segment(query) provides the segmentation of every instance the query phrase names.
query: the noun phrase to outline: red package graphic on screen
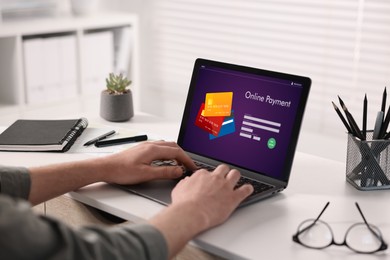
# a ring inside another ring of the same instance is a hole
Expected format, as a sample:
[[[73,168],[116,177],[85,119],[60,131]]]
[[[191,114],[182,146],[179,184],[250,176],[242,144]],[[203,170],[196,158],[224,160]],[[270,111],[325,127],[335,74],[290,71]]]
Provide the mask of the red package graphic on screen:
[[[204,109],[205,105],[206,104],[202,103],[197,115],[195,122],[195,125],[213,135],[218,136],[220,130],[224,119],[224,116],[220,116],[207,117],[203,116]]]

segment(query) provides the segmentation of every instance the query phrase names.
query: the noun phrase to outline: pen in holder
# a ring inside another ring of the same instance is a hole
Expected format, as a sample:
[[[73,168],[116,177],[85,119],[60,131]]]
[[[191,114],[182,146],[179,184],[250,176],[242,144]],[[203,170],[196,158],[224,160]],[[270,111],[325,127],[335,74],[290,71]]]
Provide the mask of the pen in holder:
[[[383,139],[373,140],[373,131],[367,131],[366,141],[363,141],[355,137],[351,134],[348,134],[347,156],[346,171],[346,178],[349,183],[359,190],[367,190],[390,189],[390,140]]]

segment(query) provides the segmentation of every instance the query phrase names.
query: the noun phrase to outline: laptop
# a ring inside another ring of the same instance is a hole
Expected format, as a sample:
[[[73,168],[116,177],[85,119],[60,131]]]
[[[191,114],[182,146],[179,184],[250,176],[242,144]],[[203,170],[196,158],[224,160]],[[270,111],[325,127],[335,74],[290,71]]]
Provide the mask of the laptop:
[[[243,202],[240,206],[246,205],[265,198],[282,191],[287,187],[304,112],[311,83],[311,78],[203,59],[196,59],[177,142],[194,161],[199,167],[211,170],[222,163],[239,170],[242,176],[240,183],[250,182],[255,188],[255,192]],[[140,184],[120,186],[122,188],[165,205],[171,204],[171,191],[179,180],[156,180]],[[153,162],[157,165],[173,164],[172,160]]]

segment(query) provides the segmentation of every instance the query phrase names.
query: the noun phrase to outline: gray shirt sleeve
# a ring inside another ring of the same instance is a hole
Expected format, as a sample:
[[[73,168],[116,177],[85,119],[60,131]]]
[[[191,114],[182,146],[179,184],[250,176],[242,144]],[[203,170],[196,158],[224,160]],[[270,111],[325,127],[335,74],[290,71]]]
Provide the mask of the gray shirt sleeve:
[[[8,167],[0,166],[0,194],[6,194],[13,197],[17,197],[25,199],[28,199],[28,194],[29,196],[31,182],[28,170],[26,168],[18,167]]]
[[[57,220],[46,216],[38,216],[32,211],[29,203],[22,199],[28,196],[30,182],[28,171],[22,168],[0,168],[0,180],[1,184],[0,201],[0,259],[111,259],[167,259],[168,255],[167,244],[162,234],[152,226],[147,224],[123,225],[116,227],[106,228],[97,226],[93,227],[86,227],[74,230]],[[8,176],[12,172],[17,176]],[[18,188],[18,184],[24,186]]]

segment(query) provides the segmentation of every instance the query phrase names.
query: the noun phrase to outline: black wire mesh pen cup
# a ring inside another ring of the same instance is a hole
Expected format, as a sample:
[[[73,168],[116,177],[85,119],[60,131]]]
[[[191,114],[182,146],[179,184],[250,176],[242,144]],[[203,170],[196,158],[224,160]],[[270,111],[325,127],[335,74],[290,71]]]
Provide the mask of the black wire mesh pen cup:
[[[385,140],[381,139],[377,140],[372,140],[373,132],[368,130],[365,142],[348,133],[347,157],[346,168],[346,178],[349,183],[359,190],[369,190],[390,189],[390,140]]]

